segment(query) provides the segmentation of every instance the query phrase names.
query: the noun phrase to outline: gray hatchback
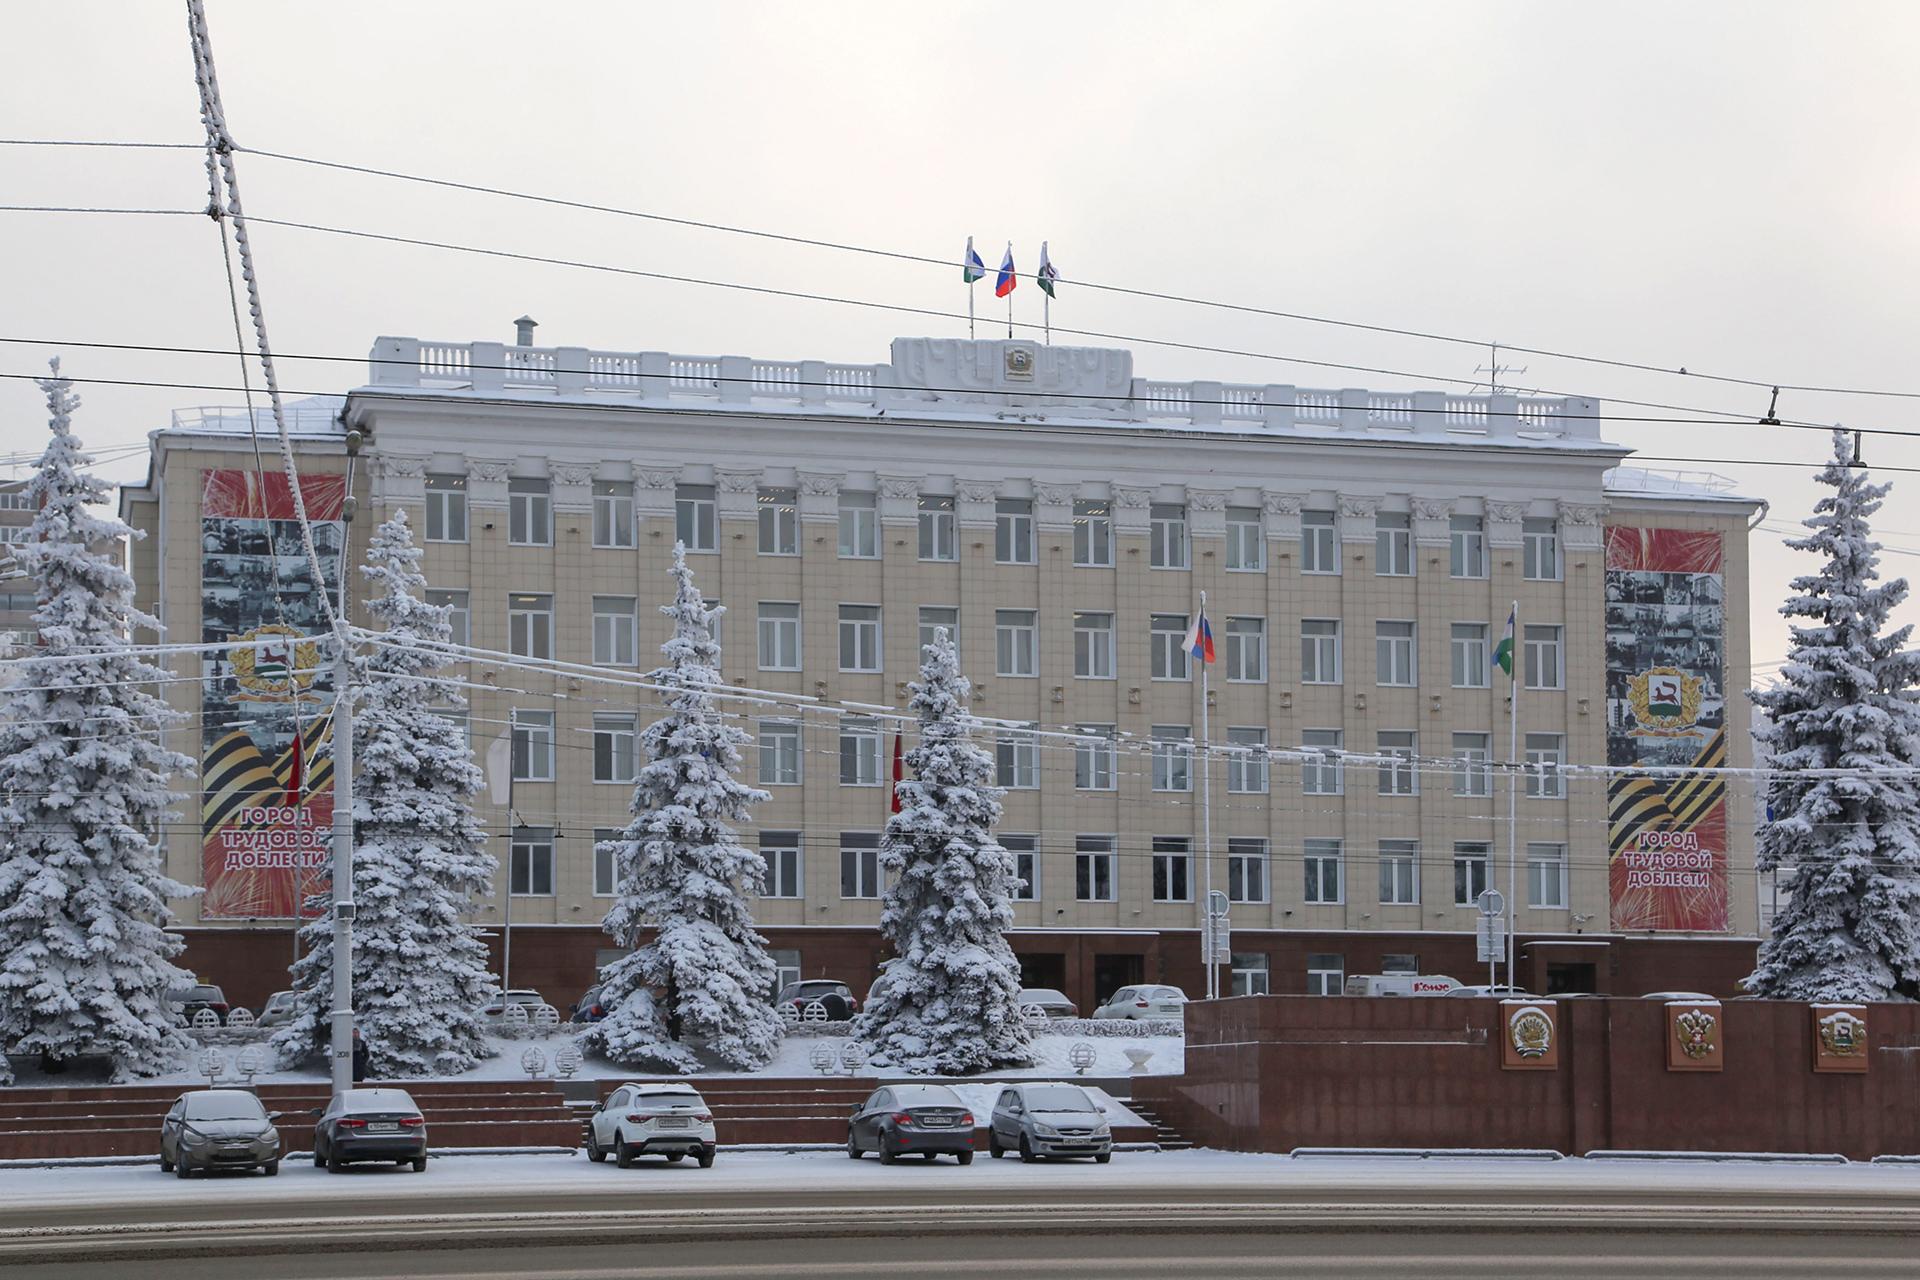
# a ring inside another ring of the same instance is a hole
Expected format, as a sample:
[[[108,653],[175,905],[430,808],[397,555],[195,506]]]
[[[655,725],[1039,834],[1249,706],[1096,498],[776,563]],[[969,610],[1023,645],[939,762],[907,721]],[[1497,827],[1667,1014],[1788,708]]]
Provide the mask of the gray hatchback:
[[[260,1169],[267,1175],[277,1174],[283,1148],[274,1122],[279,1114],[268,1112],[255,1094],[244,1089],[209,1089],[183,1093],[163,1117],[160,1139],[160,1165],[162,1172],[176,1172],[181,1179],[212,1169]]]
[[[989,1154],[997,1159],[1006,1151],[1016,1151],[1023,1162],[1032,1162],[1042,1157],[1090,1157],[1103,1165],[1111,1160],[1112,1136],[1108,1119],[1099,1105],[1079,1086],[1067,1083],[1023,1083],[1005,1087],[996,1102],[989,1126]]]

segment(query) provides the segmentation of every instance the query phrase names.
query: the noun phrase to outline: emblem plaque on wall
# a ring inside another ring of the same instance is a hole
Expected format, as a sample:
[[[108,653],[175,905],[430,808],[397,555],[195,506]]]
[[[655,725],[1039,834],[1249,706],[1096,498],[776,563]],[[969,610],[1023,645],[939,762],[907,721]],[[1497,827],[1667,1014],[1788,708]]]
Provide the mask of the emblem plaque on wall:
[[[1558,1067],[1559,1045],[1557,1029],[1557,1006],[1553,1001],[1507,1000],[1501,1003],[1502,1027],[1502,1068],[1506,1070],[1554,1070]]]
[[[1810,1007],[1812,1022],[1814,1053],[1814,1071],[1822,1073],[1864,1073],[1869,1069],[1867,1007],[1863,1005],[1815,1004]]]
[[[1721,1071],[1723,1067],[1723,1034],[1722,1009],[1718,1001],[1672,1001],[1665,1006],[1667,1023],[1667,1066],[1670,1071]]]

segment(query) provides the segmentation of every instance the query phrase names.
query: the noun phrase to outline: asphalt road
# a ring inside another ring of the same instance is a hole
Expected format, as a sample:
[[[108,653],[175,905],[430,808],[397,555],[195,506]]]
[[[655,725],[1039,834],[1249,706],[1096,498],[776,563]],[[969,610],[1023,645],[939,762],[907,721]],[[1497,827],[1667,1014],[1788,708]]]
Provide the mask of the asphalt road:
[[[660,1167],[621,1171],[559,1156],[443,1159],[426,1176],[373,1168],[338,1178],[290,1164],[277,1179],[227,1178],[180,1183],[150,1170],[0,1171],[0,1271],[15,1277],[334,1277],[339,1276],[748,1277],[979,1276],[984,1267],[1030,1277],[1564,1277],[1914,1275],[1920,1226],[1920,1169],[1751,1168],[1280,1159],[1186,1154],[1138,1156],[1112,1166],[902,1165],[889,1169],[814,1156],[738,1156],[712,1171]]]

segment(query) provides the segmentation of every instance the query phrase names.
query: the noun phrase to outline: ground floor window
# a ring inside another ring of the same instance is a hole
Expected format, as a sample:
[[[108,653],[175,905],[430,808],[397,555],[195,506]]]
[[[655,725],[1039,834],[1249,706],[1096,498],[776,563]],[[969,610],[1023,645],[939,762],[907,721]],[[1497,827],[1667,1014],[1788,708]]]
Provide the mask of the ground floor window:
[[[1314,953],[1307,956],[1307,995],[1331,996],[1342,994],[1345,976],[1344,955],[1329,953]]]
[[[1269,958],[1266,954],[1246,953],[1234,953],[1231,957],[1231,978],[1230,995],[1235,996],[1262,995],[1269,994]]]

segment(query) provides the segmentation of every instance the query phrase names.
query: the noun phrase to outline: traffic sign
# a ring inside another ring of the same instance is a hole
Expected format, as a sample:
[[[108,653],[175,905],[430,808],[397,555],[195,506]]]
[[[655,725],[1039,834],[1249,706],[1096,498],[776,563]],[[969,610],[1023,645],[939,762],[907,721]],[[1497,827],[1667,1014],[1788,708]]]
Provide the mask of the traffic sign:
[[[1476,920],[1477,959],[1486,963],[1504,959],[1506,942],[1506,923],[1503,915],[1482,915]]]
[[[1480,893],[1475,901],[1482,916],[1502,916],[1504,912],[1504,896],[1496,889],[1489,888]]]

